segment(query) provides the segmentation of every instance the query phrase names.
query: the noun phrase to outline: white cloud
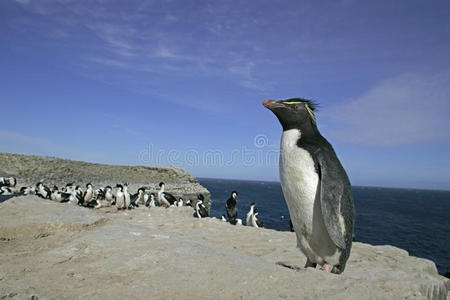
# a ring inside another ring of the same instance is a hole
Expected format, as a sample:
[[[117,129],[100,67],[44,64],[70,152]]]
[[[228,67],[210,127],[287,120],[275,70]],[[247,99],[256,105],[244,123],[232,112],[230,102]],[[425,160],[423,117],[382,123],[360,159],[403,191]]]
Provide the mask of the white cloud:
[[[352,99],[342,104],[335,106],[324,112],[330,120],[335,121],[333,129],[328,130],[331,135],[342,141],[359,145],[374,146],[391,146],[412,144],[431,141],[450,140],[450,72],[431,75],[405,74],[383,81],[356,99]]]
[[[253,18],[244,17],[252,11],[241,12],[238,8],[229,12],[229,4],[221,5],[205,6],[199,3],[198,8],[191,11],[180,10],[176,3],[167,3],[162,9],[159,2],[138,1],[131,3],[125,12],[116,10],[99,0],[84,2],[69,0],[40,1],[16,0],[22,4],[29,12],[46,16],[36,25],[37,20],[30,17],[27,24],[22,24],[21,30],[27,30],[48,39],[50,43],[54,40],[72,40],[89,41],[77,44],[80,60],[73,65],[88,65],[92,72],[101,71],[110,68],[121,69],[126,72],[146,72],[150,70],[152,74],[166,76],[176,72],[177,76],[191,77],[200,74],[206,74],[210,77],[223,77],[251,90],[267,90],[270,85],[255,75],[261,62],[251,54],[256,51],[254,42],[241,40],[249,27],[255,26]],[[236,48],[242,46],[248,50],[236,52]],[[103,59],[92,59],[92,57],[102,57]],[[210,28],[221,28],[215,31]]]
[[[30,0],[14,0],[20,4],[25,5],[26,5],[30,3]]]

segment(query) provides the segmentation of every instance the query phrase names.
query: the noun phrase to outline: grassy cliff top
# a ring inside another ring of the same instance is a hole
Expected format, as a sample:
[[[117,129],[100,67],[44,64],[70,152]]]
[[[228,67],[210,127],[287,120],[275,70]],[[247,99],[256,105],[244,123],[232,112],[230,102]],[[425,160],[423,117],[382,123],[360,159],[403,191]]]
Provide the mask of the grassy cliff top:
[[[0,176],[12,176],[32,182],[45,181],[65,183],[72,182],[103,182],[107,181],[118,182],[128,182],[141,183],[158,182],[163,181],[167,183],[197,183],[195,177],[182,168],[174,167],[157,167],[135,166],[122,166],[92,163],[49,157],[20,155],[16,154],[0,153]]]

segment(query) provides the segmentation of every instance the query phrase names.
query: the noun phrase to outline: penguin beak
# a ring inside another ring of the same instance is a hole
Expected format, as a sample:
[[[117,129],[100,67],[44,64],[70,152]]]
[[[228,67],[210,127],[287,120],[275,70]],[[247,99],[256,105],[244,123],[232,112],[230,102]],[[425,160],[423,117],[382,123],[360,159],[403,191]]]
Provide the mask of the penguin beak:
[[[284,105],[274,100],[269,100],[271,99],[263,101],[263,105],[267,108],[271,110],[275,108],[279,108],[284,107]]]

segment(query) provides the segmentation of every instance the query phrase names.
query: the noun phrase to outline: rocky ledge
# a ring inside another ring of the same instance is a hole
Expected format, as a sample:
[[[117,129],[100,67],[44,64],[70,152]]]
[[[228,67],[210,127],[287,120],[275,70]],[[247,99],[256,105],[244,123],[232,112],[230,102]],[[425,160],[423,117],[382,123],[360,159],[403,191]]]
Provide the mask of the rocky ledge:
[[[16,177],[18,181],[18,185],[33,185],[41,181],[50,187],[54,185],[60,187],[64,186],[68,183],[74,183],[83,187],[88,183],[92,183],[94,188],[103,187],[107,185],[115,186],[118,183],[129,183],[130,192],[136,192],[139,187],[145,187],[147,192],[157,192],[159,189],[159,182],[166,182],[166,192],[172,193],[175,197],[182,197],[186,199],[196,200],[198,194],[203,194],[204,198],[203,202],[209,210],[211,206],[211,196],[209,191],[198,183],[195,177],[182,168],[174,167],[119,166],[68,160],[50,157],[34,156],[29,156],[16,154],[0,153],[0,176],[8,177],[12,176]]]
[[[48,201],[32,196],[6,197],[0,205],[0,297],[11,295],[21,299],[28,299],[35,296],[41,299],[88,299],[123,298],[144,299],[337,299],[447,299],[449,280],[439,275],[433,262],[410,256],[406,251],[390,246],[374,246],[355,242],[345,272],[339,276],[314,269],[296,271],[277,265],[279,261],[302,266],[306,259],[296,248],[296,239],[294,233],[240,226],[233,226],[213,218],[198,219],[192,218],[192,207],[150,208],[141,207],[130,212],[101,211]]]

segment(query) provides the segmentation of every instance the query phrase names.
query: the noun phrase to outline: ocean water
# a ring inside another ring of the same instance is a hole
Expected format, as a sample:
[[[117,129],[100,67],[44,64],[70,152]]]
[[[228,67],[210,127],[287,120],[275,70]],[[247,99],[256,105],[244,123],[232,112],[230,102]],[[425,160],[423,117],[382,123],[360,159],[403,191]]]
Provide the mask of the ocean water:
[[[450,191],[442,191],[369,187],[352,187],[355,203],[355,233],[357,241],[377,245],[392,245],[407,250],[411,255],[433,260],[441,274],[450,271]],[[244,220],[252,202],[256,202],[259,212],[259,216],[266,228],[284,231],[289,231],[289,213],[285,203],[280,184],[275,182],[248,181],[199,178],[199,182],[211,192],[212,203],[211,216],[219,218],[225,213],[225,202],[229,197],[232,190],[238,191],[238,217]]]

